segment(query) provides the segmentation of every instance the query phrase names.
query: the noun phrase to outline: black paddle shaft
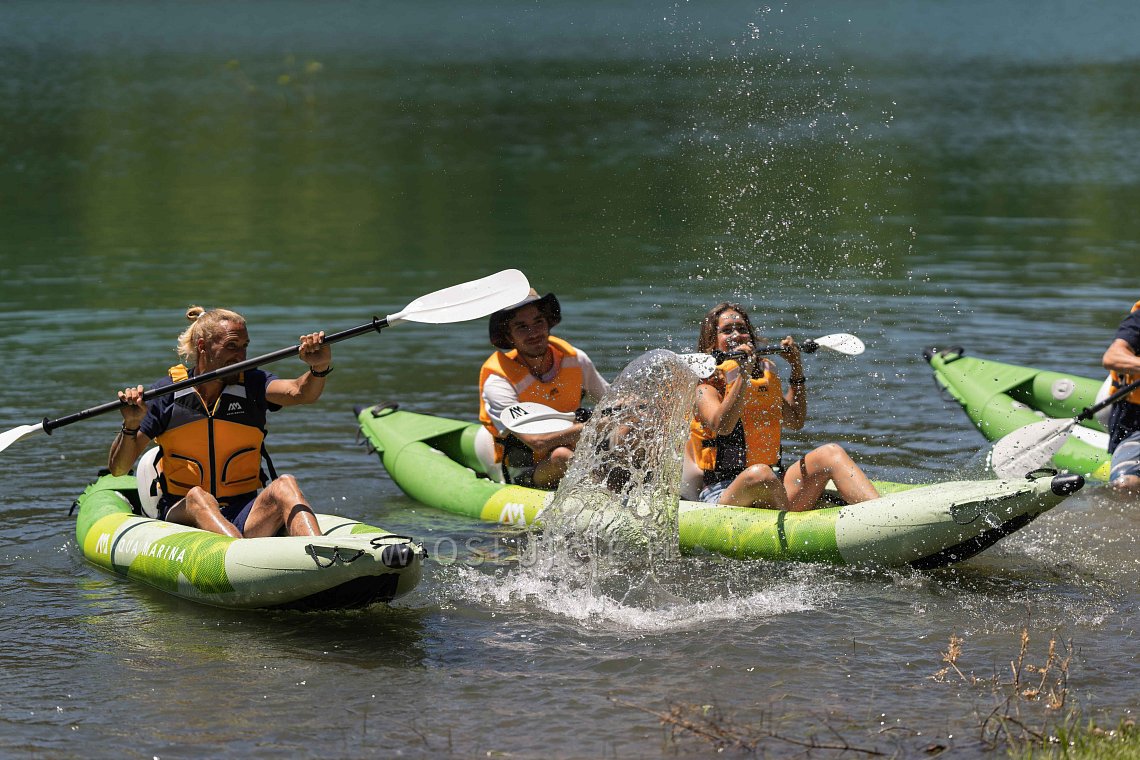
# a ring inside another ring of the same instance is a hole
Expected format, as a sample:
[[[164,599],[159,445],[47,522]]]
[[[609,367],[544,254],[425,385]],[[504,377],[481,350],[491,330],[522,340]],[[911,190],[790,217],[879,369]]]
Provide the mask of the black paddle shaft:
[[[185,388],[192,387],[229,375],[293,356],[297,355],[300,349],[300,344],[224,367],[156,389],[150,389],[144,392],[142,399],[146,401],[176,392]],[[123,402],[117,400],[52,420],[45,417],[43,421],[43,431],[49,435],[54,429],[118,409],[124,406]],[[378,332],[389,325],[386,318],[373,317],[372,321],[331,335],[326,335],[321,343],[332,344],[374,330]]]
[[[1138,388],[1140,388],[1140,378],[1124,386],[1111,395],[1100,402],[1084,409],[1077,415],[1077,421],[1091,419],[1096,413],[1122,399]]]
[[[714,350],[710,353],[719,364],[728,359],[738,360],[747,357],[747,354],[743,352],[735,352],[727,353]],[[786,349],[780,344],[774,344],[755,349],[752,355],[768,355],[784,353]],[[816,341],[809,339],[799,344],[800,350],[805,353],[813,353],[818,350],[819,346]]]

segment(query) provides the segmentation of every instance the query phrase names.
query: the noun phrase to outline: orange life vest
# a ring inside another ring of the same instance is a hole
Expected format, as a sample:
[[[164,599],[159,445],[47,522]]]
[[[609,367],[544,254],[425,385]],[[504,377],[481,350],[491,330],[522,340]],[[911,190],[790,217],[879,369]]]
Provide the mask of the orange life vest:
[[[266,423],[266,407],[257,400],[264,397],[264,391],[249,388],[243,373],[239,382],[226,385],[211,409],[207,409],[195,388],[187,388],[174,394],[168,427],[156,437],[161,453],[159,471],[163,493],[181,497],[196,485],[219,498],[250,493],[262,487],[261,462]],[[184,366],[177,365],[169,371],[172,381],[177,382],[189,376]]]
[[[1110,375],[1112,382],[1110,389],[1110,395],[1125,386],[1139,379],[1140,375],[1112,371]],[[1123,400],[1129,403],[1140,405],[1140,387],[1127,395]],[[1131,314],[1140,310],[1140,300],[1131,308]]]
[[[784,397],[779,376],[768,367],[760,378],[746,378],[744,407],[740,419],[731,433],[719,436],[705,426],[697,415],[691,420],[690,453],[698,467],[705,472],[706,484],[734,477],[748,467],[757,464],[775,465],[779,463],[781,451],[781,429]],[[727,390],[725,376],[740,371],[736,361],[728,360],[717,367],[721,371],[704,382],[715,388],[723,398]]]
[[[555,374],[550,381],[544,381],[534,375],[526,365],[519,360],[516,348],[506,352],[497,351],[487,359],[481,367],[479,379],[480,409],[479,420],[495,439],[495,462],[503,461],[505,436],[500,435],[492,421],[482,397],[483,388],[488,378],[495,375],[506,379],[516,391],[519,402],[537,402],[551,407],[560,412],[573,412],[581,405],[584,394],[582,369],[579,363],[577,350],[568,342],[552,336],[548,339],[554,355]]]

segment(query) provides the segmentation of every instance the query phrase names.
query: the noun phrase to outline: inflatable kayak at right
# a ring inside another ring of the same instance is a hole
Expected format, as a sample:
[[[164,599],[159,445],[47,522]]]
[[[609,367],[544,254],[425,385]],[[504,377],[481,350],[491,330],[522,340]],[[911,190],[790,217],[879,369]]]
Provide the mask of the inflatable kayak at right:
[[[923,353],[933,372],[937,384],[959,403],[975,426],[988,441],[997,441],[1015,431],[1043,420],[1072,418],[1086,408],[1094,405],[1103,381],[1071,374],[1048,371],[968,356],[962,347],[944,349],[928,348]],[[1111,456],[1107,453],[1108,435],[1106,429],[1096,418],[1080,421],[1052,459],[1050,466],[1101,481],[1108,481]]]
[[[716,505],[680,500],[677,525],[679,548],[686,553],[714,552],[731,558],[933,568],[964,561],[1023,527],[1080,489],[1085,481],[1080,475],[1039,472],[1030,478],[948,482],[922,486],[876,482],[882,497],[855,505],[827,506],[807,512]],[[479,452],[479,437],[485,433],[480,423],[400,410],[393,403],[355,409],[364,440],[379,456],[391,479],[410,497],[425,505],[481,520],[520,527],[541,525],[556,493],[491,480]],[[628,521],[627,510],[598,500],[595,513],[616,525]]]

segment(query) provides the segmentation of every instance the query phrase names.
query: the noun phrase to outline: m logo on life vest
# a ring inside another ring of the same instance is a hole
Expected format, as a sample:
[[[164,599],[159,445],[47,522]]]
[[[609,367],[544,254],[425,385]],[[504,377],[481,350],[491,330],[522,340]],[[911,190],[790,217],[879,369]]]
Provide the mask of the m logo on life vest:
[[[239,412],[243,411],[243,404],[239,401],[231,401],[227,408],[227,413],[231,413],[235,411]]]

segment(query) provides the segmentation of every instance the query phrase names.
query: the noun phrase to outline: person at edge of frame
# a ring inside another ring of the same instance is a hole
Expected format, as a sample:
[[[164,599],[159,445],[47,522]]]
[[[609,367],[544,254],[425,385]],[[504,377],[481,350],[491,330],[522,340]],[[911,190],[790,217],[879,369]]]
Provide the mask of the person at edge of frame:
[[[1108,451],[1111,455],[1109,482],[1115,489],[1128,492],[1140,492],[1140,388],[1113,404],[1108,423],[1109,437]],[[1140,300],[1120,324],[1111,343],[1102,358],[1103,367],[1111,372],[1109,394],[1140,378]]]

